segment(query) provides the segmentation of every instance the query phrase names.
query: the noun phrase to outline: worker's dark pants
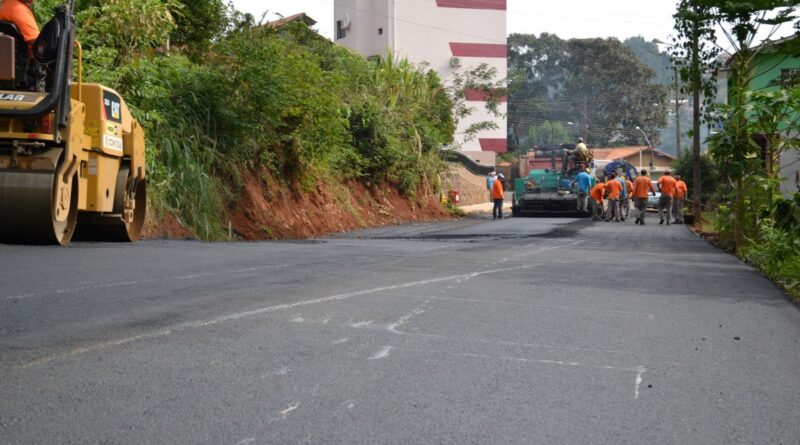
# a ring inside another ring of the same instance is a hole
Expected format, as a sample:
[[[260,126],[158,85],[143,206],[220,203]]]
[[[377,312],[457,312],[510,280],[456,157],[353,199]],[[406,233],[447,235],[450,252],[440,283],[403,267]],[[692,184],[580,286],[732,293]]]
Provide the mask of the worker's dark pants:
[[[621,215],[623,219],[628,219],[630,210],[630,199],[628,198],[620,198],[620,207]]]
[[[492,213],[493,215],[493,219],[503,219],[503,215],[502,211],[503,207],[503,199],[494,199],[494,204]]]
[[[595,201],[594,213],[593,220],[600,220],[604,219],[604,214],[605,214],[603,202],[601,199],[599,202]]]
[[[671,209],[672,211],[673,199],[671,195],[662,194],[659,199],[658,208],[658,213],[661,221],[665,221],[670,225]]]
[[[588,192],[583,192],[579,191],[577,194],[577,210],[580,211],[588,211]]]
[[[683,223],[683,199],[677,198],[673,198],[672,215],[676,223]]]
[[[620,221],[620,199],[618,198],[616,199],[608,199],[608,207],[606,216],[606,220],[610,221],[611,220]]]
[[[646,215],[647,204],[648,200],[647,198],[634,198],[634,205],[637,212],[637,217],[644,223]]]

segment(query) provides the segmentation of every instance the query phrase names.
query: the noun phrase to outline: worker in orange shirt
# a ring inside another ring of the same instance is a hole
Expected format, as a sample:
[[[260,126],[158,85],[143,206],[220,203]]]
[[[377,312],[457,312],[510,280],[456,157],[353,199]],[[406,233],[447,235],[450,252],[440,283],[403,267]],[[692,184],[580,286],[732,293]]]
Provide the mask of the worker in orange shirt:
[[[23,37],[29,48],[31,48],[36,40],[39,36],[39,29],[34,15],[32,11],[33,4],[35,0],[2,0],[0,7],[0,21],[5,21],[13,23],[18,29]]]
[[[612,217],[615,222],[620,222],[621,215],[620,214],[620,201],[623,185],[617,178],[617,174],[613,173],[606,183],[606,196],[608,200],[608,207],[606,215],[606,222],[611,221]]]
[[[492,188],[492,197],[494,205],[492,213],[493,215],[493,220],[499,219],[503,220],[503,215],[502,213],[504,197],[503,181],[505,178],[503,174],[499,173],[493,183]]]
[[[652,181],[648,174],[647,170],[643,169],[638,177],[634,181],[631,188],[634,201],[634,205],[638,215],[635,222],[637,224],[645,225],[645,221],[648,197],[648,193],[652,193],[655,197],[656,192],[653,186]]]
[[[660,224],[664,224],[665,220],[667,225],[670,225],[670,220],[673,201],[676,191],[676,182],[675,178],[671,176],[671,172],[667,169],[661,178],[659,178],[658,182],[661,193],[658,206],[658,212],[660,219]]]
[[[673,215],[675,223],[683,223],[683,204],[686,197],[688,193],[688,188],[686,183],[682,181],[680,175],[676,174],[674,177],[676,181],[676,190],[674,198],[673,207]]]
[[[602,220],[604,216],[604,212],[603,197],[605,193],[605,184],[601,181],[597,181],[596,185],[592,189],[590,193],[591,197],[594,201],[595,205],[594,206],[593,221]]]
[[[621,200],[621,213],[623,217],[623,220],[627,220],[629,217],[630,209],[630,205],[633,198],[632,195],[632,189],[633,187],[632,182],[625,176],[621,176],[625,184],[625,193]]]

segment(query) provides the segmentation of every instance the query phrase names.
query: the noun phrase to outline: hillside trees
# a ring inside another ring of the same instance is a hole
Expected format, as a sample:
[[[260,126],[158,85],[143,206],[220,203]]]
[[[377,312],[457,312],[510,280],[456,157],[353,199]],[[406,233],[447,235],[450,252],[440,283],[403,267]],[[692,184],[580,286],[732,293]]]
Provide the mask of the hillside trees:
[[[638,59],[634,53],[615,39],[581,39],[563,40],[554,35],[544,34],[540,36],[514,34],[509,37],[509,73],[510,84],[509,113],[512,117],[511,122],[518,138],[528,134],[528,127],[539,125],[546,121],[572,122],[576,124],[573,131],[587,137],[588,142],[598,145],[620,145],[641,143],[635,127],[639,126],[658,140],[658,129],[665,125],[666,88],[654,82],[652,71]]]
[[[255,23],[253,17],[230,10],[222,21],[220,1],[146,0],[131,2],[124,0],[78,0],[76,11],[80,40],[84,48],[84,82],[100,82],[120,92],[146,131],[151,210],[173,213],[202,239],[223,238],[226,211],[235,202],[242,174],[249,172],[269,176],[271,184],[301,193],[314,189],[319,180],[336,184],[355,179],[371,185],[390,184],[412,198],[419,190],[430,194],[443,167],[439,148],[452,144],[455,128],[452,101],[437,75],[400,59],[372,62],[320,37],[300,22],[277,29]],[[41,22],[48,20],[56,0],[39,0],[36,11]],[[212,16],[197,17],[198,11],[212,11]]]

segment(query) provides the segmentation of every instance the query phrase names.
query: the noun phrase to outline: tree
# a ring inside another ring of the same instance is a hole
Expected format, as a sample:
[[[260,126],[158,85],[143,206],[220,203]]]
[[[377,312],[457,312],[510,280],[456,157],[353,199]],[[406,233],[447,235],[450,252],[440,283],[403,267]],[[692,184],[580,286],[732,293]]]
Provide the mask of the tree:
[[[714,60],[719,52],[716,41],[718,29],[736,52],[729,63],[732,73],[729,96],[731,104],[722,110],[726,118],[725,131],[715,138],[711,148],[712,153],[725,167],[725,173],[735,184],[735,200],[733,208],[735,241],[737,248],[746,245],[746,200],[756,206],[753,196],[746,196],[745,179],[764,171],[758,164],[752,130],[752,125],[748,125],[750,100],[749,87],[754,75],[752,65],[754,58],[764,47],[754,46],[756,35],[763,26],[770,27],[769,36],[773,35],[781,25],[795,20],[794,13],[799,0],[755,0],[748,2],[723,2],[708,0],[681,0],[675,17],[678,34],[678,48],[674,54],[676,62],[685,60],[689,63],[683,67],[682,72],[695,99],[693,140],[694,163],[693,182],[695,186],[695,211],[699,212],[700,175],[699,158],[700,93],[706,90],[706,98],[712,97],[708,90],[713,90],[712,84],[716,69]],[[757,182],[756,187],[776,187],[775,181]],[[705,106],[706,115],[715,110],[711,107]]]
[[[639,143],[639,134],[635,129],[638,125],[659,141],[658,130],[665,125],[666,88],[653,81],[653,72],[637,58],[633,51],[614,39],[581,39],[563,40],[554,35],[543,34],[539,37],[532,35],[512,34],[509,39],[509,69],[510,87],[509,114],[517,137],[522,138],[527,134],[528,127],[539,125],[546,121],[575,122],[581,124],[575,129],[590,142],[597,145],[618,145]]]
[[[221,0],[178,0],[182,5],[182,12],[174,18],[176,26],[170,35],[173,44],[188,46],[192,55],[196,57],[207,51],[212,41],[220,37],[228,27],[229,23],[226,4]]]

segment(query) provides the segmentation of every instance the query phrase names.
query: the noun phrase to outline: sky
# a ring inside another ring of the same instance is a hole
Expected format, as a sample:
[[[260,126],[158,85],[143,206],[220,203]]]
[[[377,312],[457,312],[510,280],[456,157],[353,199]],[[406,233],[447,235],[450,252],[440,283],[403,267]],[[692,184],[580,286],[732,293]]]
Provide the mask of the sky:
[[[640,35],[651,41],[656,38],[665,41],[672,31],[672,16],[676,5],[676,0],[608,0],[601,2],[594,0],[508,0],[508,33],[553,33],[563,38],[606,37],[616,37],[622,40],[628,37]],[[325,36],[331,38],[333,30],[333,0],[233,0],[234,5],[239,11],[252,13],[258,20],[268,10],[267,20],[274,20],[277,13],[286,16],[301,12],[305,12],[318,22],[316,29]]]
[[[642,36],[647,40],[657,39],[667,43],[673,32],[673,15],[675,11],[677,0],[516,0],[507,0],[508,33],[540,34],[544,32],[555,34],[562,38],[616,37],[620,40],[635,36]],[[239,11],[252,13],[258,20],[267,12],[266,21],[276,20],[278,14],[286,17],[303,11],[317,21],[316,29],[324,36],[332,39],[333,29],[333,0],[233,0],[234,5]],[[791,26],[784,25],[778,37],[792,33]],[[724,42],[720,41],[720,45],[727,46]],[[398,0],[403,1],[420,1],[416,0]]]

